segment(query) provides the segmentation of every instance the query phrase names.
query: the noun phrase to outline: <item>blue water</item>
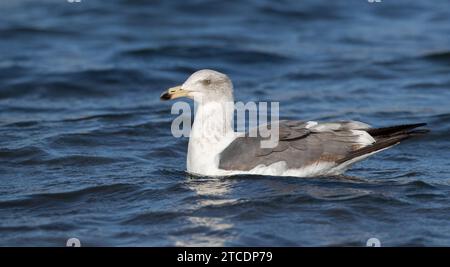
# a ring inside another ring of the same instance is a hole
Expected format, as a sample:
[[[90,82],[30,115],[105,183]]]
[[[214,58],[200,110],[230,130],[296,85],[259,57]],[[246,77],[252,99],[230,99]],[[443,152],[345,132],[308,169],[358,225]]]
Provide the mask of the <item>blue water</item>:
[[[0,246],[64,246],[68,238],[78,238],[83,246],[348,246],[364,246],[368,238],[378,238],[383,246],[450,246],[450,1],[389,1],[374,4],[364,0],[338,1],[181,1],[83,0],[79,3],[70,3],[65,0],[15,0],[0,2]],[[423,138],[408,141],[358,164],[343,177],[301,178],[240,176],[229,178],[205,178],[189,176],[185,171],[187,140],[174,138],[169,131],[174,116],[170,114],[171,103],[161,102],[158,97],[165,88],[183,82],[193,71],[211,67],[227,74],[234,80],[236,99],[243,101],[280,101],[280,118],[307,120],[360,120],[376,126],[421,122],[427,122],[432,132]]]

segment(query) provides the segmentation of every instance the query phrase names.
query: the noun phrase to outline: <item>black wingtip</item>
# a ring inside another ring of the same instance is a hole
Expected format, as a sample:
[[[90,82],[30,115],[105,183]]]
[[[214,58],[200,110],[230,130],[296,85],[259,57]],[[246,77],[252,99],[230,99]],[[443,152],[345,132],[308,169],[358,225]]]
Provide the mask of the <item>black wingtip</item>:
[[[376,142],[373,144],[359,149],[352,152],[348,155],[341,159],[336,161],[337,164],[341,164],[352,159],[384,149],[390,147],[399,143],[404,140],[411,138],[423,136],[431,131],[428,129],[414,129],[420,127],[427,125],[426,123],[418,123],[416,124],[400,125],[382,128],[369,129],[367,132],[375,138]]]
[[[427,125],[427,123],[414,123],[416,124],[411,124],[397,125],[388,127],[378,128],[372,128],[367,130],[368,133],[374,137],[383,136],[397,135],[399,134],[408,132],[413,129]]]

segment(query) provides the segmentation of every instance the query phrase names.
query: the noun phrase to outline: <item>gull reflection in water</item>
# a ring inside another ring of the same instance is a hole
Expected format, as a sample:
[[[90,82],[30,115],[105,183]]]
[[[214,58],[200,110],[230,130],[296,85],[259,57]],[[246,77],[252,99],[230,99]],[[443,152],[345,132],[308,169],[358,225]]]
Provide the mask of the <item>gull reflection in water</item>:
[[[233,239],[233,224],[227,221],[225,213],[220,212],[220,208],[225,208],[238,200],[229,196],[235,181],[233,179],[219,178],[213,178],[197,177],[188,175],[186,179],[186,186],[196,194],[195,199],[189,208],[193,211],[187,219],[190,223],[183,230],[184,235],[181,239],[179,235],[175,243],[176,246],[224,246]]]

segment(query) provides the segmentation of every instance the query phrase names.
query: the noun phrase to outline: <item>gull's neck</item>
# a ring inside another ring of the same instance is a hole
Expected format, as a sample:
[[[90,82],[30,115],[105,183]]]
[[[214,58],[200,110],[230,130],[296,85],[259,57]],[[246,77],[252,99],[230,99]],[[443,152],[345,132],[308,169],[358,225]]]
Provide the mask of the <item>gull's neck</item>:
[[[234,103],[232,98],[220,101],[196,102],[196,112],[189,140],[187,162],[187,168],[188,172],[199,174],[209,174],[213,172],[217,169],[219,161],[218,154],[235,139],[235,135],[233,128],[233,121]]]

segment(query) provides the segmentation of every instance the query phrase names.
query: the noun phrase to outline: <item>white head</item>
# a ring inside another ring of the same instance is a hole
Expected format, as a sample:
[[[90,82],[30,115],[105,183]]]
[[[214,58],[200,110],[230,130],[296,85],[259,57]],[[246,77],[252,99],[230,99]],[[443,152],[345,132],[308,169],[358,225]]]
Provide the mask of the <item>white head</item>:
[[[161,100],[169,100],[181,97],[187,97],[193,99],[198,102],[204,103],[205,102],[218,102],[233,101],[233,86],[231,80],[224,74],[213,70],[203,69],[194,73],[180,86],[176,86],[169,89],[161,94]]]

